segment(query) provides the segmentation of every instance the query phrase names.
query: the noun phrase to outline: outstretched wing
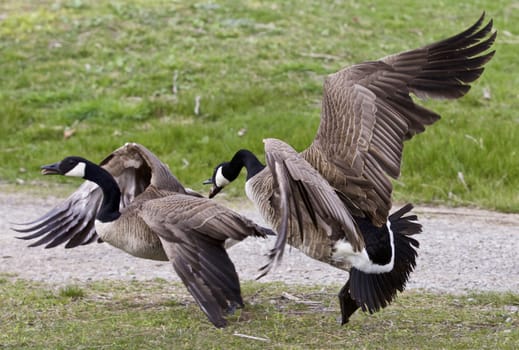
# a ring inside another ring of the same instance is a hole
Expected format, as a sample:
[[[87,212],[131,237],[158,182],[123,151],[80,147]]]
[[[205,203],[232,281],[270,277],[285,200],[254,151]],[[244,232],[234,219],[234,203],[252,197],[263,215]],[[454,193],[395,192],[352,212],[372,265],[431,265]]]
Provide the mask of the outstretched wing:
[[[96,232],[94,226],[95,218],[103,196],[101,189],[94,183],[86,180],[80,187],[65,200],[53,208],[48,212],[39,218],[33,221],[16,225],[12,229],[17,232],[26,234],[28,235],[17,237],[25,240],[39,239],[28,246],[32,247],[46,244],[45,248],[51,248],[57,246],[66,242],[65,248],[70,248],[91,243],[97,240],[101,241]]]
[[[40,218],[24,224],[19,224],[12,229],[18,232],[29,234],[18,238],[27,240],[41,238],[29,246],[35,246],[46,244],[45,248],[51,248],[66,242],[65,248],[71,248],[95,241],[98,237],[94,226],[95,218],[101,204],[103,196],[101,189],[94,182],[86,181],[65,200]],[[139,194],[143,193],[150,184],[154,184],[157,189],[161,189],[184,193],[184,188],[180,183],[170,172],[166,165],[161,162],[155,155],[143,146],[135,143],[127,143],[110,154],[99,164],[104,168],[115,178],[121,190],[121,208],[128,206]]]
[[[159,237],[167,254],[175,270],[209,320],[217,327],[222,327],[226,325],[225,314],[231,312],[236,308],[243,306],[239,280],[235,268],[224,247],[224,243],[227,238],[242,240],[250,235],[265,237],[271,231],[255,224],[249,220],[211,200],[178,194],[168,196],[144,203],[139,214]]]
[[[438,120],[441,116],[413,102],[411,92],[420,98],[439,98],[452,99],[461,97],[469,91],[471,82],[475,81],[483,72],[483,66],[492,58],[494,51],[486,52],[492,45],[496,37],[496,32],[492,33],[492,20],[482,28],[484,13],[474,25],[457,35],[427,46],[386,57],[378,61],[361,63],[342,70],[327,77],[325,82],[320,125],[315,139],[310,147],[302,155],[328,180],[330,184],[344,194],[350,210],[359,209],[366,214],[378,225],[385,224],[391,205],[392,185],[389,178],[397,178],[400,172],[403,142],[424,130],[426,126]]]
[[[264,139],[266,159],[268,166],[272,173],[273,181],[273,200],[278,199],[281,212],[281,219],[276,230],[278,236],[274,247],[269,254],[270,262],[262,268],[262,276],[268,272],[275,262],[281,259],[287,240],[288,232],[299,232],[306,249],[314,250],[313,246],[322,246],[323,237],[310,237],[304,227],[308,223],[312,224],[328,234],[333,240],[340,239],[346,239],[352,246],[355,251],[360,251],[364,246],[364,241],[352,217],[334,190],[322,176],[288,144],[276,139]]]
[[[113,152],[99,164],[108,171],[116,180],[120,187],[122,195],[122,206],[126,207],[137,195],[141,193],[151,184],[157,189],[181,193],[186,193],[183,186],[170,171],[167,165],[160,161],[157,156],[142,145],[137,143],[127,143]]]

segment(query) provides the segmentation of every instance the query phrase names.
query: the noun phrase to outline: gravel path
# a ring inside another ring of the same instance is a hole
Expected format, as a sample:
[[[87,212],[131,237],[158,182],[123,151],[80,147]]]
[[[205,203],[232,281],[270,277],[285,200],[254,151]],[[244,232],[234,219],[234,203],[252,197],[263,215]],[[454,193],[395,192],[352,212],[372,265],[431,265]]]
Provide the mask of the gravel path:
[[[503,214],[479,210],[419,207],[415,210],[425,231],[418,237],[421,245],[417,268],[408,285],[408,289],[421,288],[431,291],[461,293],[469,291],[511,291],[519,293],[519,214]],[[160,278],[171,280],[179,280],[169,263],[155,262],[132,257],[106,244],[93,244],[72,249],[65,249],[61,246],[52,249],[28,248],[26,241],[15,239],[16,233],[9,229],[10,222],[22,222],[37,218],[60,200],[56,198],[35,198],[25,194],[12,194],[0,193],[0,273],[14,273],[20,278],[42,281],[56,285],[79,283],[102,279],[141,280]],[[328,284],[343,283],[347,277],[347,273],[306,257],[295,249],[288,249],[281,265],[261,281],[283,281],[287,283],[309,284],[314,283]],[[273,240],[248,239],[228,250],[242,280],[254,279],[258,268],[265,260],[264,253],[273,245]],[[240,203],[239,212],[259,222],[263,222],[250,202]]]

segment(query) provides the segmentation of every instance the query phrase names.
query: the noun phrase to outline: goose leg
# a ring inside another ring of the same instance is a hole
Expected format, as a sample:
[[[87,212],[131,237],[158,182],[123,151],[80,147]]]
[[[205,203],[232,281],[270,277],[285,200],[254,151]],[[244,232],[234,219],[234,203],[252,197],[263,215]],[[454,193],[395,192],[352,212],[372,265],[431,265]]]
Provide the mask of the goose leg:
[[[227,314],[232,315],[234,314],[237,309],[240,309],[244,307],[244,305],[239,303],[233,302],[231,302],[227,310]]]
[[[342,318],[341,321],[341,326],[349,322],[349,318],[359,307],[355,301],[351,297],[349,291],[350,282],[349,279],[346,283],[341,289],[338,295],[340,304]]]

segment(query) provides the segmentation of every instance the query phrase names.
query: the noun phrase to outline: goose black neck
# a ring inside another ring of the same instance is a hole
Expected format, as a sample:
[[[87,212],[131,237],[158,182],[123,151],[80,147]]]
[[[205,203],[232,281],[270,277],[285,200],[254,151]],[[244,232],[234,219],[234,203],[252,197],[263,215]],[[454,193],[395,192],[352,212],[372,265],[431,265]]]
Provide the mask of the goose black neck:
[[[116,220],[121,215],[119,209],[121,193],[118,185],[113,176],[100,166],[89,162],[86,167],[84,178],[97,184],[103,190],[103,200],[100,208],[97,214],[96,218],[102,222],[110,222]]]
[[[265,167],[252,152],[243,149],[236,152],[236,153],[228,164],[226,169],[222,169],[224,175],[228,180],[233,181],[239,174],[242,168],[245,167],[247,171],[247,181],[265,168]]]

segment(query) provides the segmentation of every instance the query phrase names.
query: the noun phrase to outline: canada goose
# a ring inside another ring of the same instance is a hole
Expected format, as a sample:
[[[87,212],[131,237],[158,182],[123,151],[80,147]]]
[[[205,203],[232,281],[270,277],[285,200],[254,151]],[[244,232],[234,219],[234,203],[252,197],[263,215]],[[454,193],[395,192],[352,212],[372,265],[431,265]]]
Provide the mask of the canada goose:
[[[223,314],[243,306],[238,275],[223,245],[226,239],[242,240],[248,236],[264,237],[271,232],[221,205],[186,190],[155,155],[140,144],[130,143],[114,151],[99,166],[81,157],[66,157],[60,162],[42,167],[42,173],[46,175],[55,174],[78,177],[88,180],[64,202],[24,228],[14,229],[19,232],[33,233],[21,238],[28,239],[44,236],[31,246],[47,243],[47,249],[67,241],[66,248],[92,242],[98,237],[104,241],[136,257],[158,260],[170,260],[175,270],[209,320],[218,328],[227,325]]]
[[[237,178],[243,166],[247,169],[246,194],[255,203],[263,217],[278,232],[277,240],[269,255],[270,261],[261,270],[264,275],[275,262],[280,260],[286,243],[296,247],[309,256],[350,272],[349,279],[339,293],[342,318],[342,324],[348,323],[350,317],[359,307],[372,313],[388,305],[399,291],[403,291],[409,276],[416,264],[418,242],[409,236],[422,232],[415,215],[405,215],[413,208],[409,203],[390,216],[392,185],[389,179],[399,177],[403,143],[439,119],[439,115],[415,103],[410,96],[452,99],[465,95],[474,81],[482,74],[484,65],[492,58],[494,51],[486,52],[492,45],[497,33],[492,31],[492,20],[482,28],[484,13],[477,22],[466,30],[452,37],[423,47],[348,67],[328,76],[325,81],[320,125],[313,143],[300,154],[286,143],[275,139],[264,139],[266,166],[262,164],[254,154],[247,150],[239,150],[229,162],[220,163],[215,169],[212,178],[204,182],[214,185],[209,196],[214,197],[221,189]]]

